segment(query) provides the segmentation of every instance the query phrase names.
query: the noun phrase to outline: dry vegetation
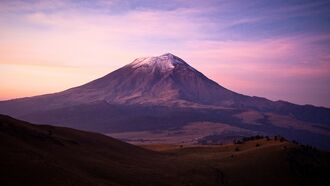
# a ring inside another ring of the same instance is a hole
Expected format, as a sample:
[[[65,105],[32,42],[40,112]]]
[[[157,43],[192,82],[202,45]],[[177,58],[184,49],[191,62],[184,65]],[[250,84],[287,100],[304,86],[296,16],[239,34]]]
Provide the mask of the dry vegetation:
[[[5,116],[0,116],[0,142],[1,150],[0,175],[1,185],[31,185],[35,186],[42,185],[153,185],[286,185],[329,185],[330,156],[328,152],[319,151],[313,148],[296,144],[283,140],[268,139],[248,140],[241,144],[185,146],[170,144],[160,144],[144,145],[143,148],[124,143],[109,137],[95,133],[86,132],[65,128],[31,124],[13,119]]]

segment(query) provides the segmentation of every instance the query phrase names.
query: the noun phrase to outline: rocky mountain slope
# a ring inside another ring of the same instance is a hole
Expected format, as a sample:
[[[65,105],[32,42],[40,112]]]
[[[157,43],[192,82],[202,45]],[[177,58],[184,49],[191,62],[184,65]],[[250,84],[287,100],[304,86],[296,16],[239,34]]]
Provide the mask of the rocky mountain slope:
[[[192,122],[203,122],[224,123],[240,128],[268,134],[278,134],[314,145],[330,148],[330,109],[308,105],[303,106],[281,101],[271,101],[264,98],[247,96],[229,90],[209,79],[180,58],[172,54],[165,54],[160,56],[139,58],[127,65],[100,78],[83,85],[57,93],[5,101],[0,101],[0,113],[17,117],[29,121],[39,123],[47,123],[106,133],[132,131],[159,130],[180,128]]]

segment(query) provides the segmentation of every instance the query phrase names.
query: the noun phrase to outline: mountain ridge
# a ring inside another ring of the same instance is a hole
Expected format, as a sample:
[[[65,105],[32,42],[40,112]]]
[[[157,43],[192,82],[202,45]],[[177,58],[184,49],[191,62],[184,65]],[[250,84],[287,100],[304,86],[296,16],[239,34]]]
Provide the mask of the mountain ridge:
[[[271,101],[266,98],[258,96],[250,96],[237,93],[226,88],[222,86],[218,83],[208,78],[202,73],[192,67],[182,59],[170,53],[167,53],[162,55],[154,57],[155,56],[143,57],[137,58],[130,63],[114,71],[109,73],[102,77],[91,81],[82,85],[67,89],[63,91],[52,93],[34,96],[28,97],[18,98],[7,100],[0,101],[0,102],[13,101],[24,99],[39,98],[49,96],[66,95],[69,93],[73,92],[79,96],[75,97],[83,97],[84,95],[79,95],[80,90],[76,90],[82,88],[88,89],[92,89],[92,86],[95,86],[100,89],[107,86],[107,80],[113,78],[117,78],[116,75],[118,76],[118,72],[126,70],[125,72],[119,72],[128,75],[134,71],[138,71],[144,68],[147,72],[152,74],[156,73],[156,79],[151,80],[157,81],[158,79],[162,80],[160,75],[165,76],[169,76],[166,70],[173,71],[177,65],[181,65],[185,66],[185,70],[188,69],[193,71],[197,73],[203,80],[210,81],[207,83],[217,86],[225,91],[224,95],[235,95],[236,97],[240,97],[239,101],[243,101],[241,99],[248,98],[284,104],[292,104],[300,106],[307,106],[318,107],[322,108],[329,109],[329,108],[322,106],[317,106],[309,104],[305,104],[301,105],[293,103],[283,100]],[[106,102],[116,103],[117,100],[119,103],[123,103],[127,104],[127,102],[115,99],[110,100]],[[89,97],[86,95],[90,102],[96,99],[92,95]],[[140,96],[142,96],[137,93],[136,95],[132,95],[128,99]],[[105,96],[98,99],[98,101],[103,100],[108,98]],[[164,70],[165,75],[157,74],[163,70]],[[196,90],[190,90],[190,94],[194,91],[200,91],[195,89]],[[85,103],[89,101],[83,101],[80,103]],[[132,83],[132,80],[128,81],[128,83]],[[203,97],[203,101],[208,98]],[[225,104],[225,106],[230,106],[230,104]],[[108,85],[109,87],[114,86],[112,85]],[[78,102],[82,100],[77,99]],[[215,104],[213,103],[206,103],[209,104]],[[165,62],[165,68],[163,68]],[[152,70],[150,72],[150,66]],[[122,76],[121,79],[125,79]],[[169,64],[172,65],[174,66],[169,66]],[[157,70],[158,72],[153,72]],[[146,90],[150,91],[149,89]],[[150,97],[147,98],[150,99]]]
[[[225,123],[238,127],[274,134],[285,134],[285,137],[295,139],[299,138],[296,134],[309,135],[308,139],[315,138],[315,131],[325,130],[321,133],[327,136],[321,136],[315,141],[327,139],[325,146],[330,147],[330,109],[306,105],[298,105],[282,101],[271,101],[265,98],[247,96],[229,90],[210,79],[180,58],[172,54],[165,54],[160,56],[139,58],[128,64],[102,77],[77,87],[56,93],[6,101],[0,101],[0,113],[9,115],[32,122],[53,124],[106,133],[121,131],[152,130],[181,127],[192,122],[201,122],[205,121]],[[255,127],[250,123],[258,123],[259,127]],[[297,133],[290,134],[289,130],[293,130]],[[259,114],[250,115],[251,111]],[[312,141],[313,146],[319,142]],[[240,116],[253,117],[247,119]]]

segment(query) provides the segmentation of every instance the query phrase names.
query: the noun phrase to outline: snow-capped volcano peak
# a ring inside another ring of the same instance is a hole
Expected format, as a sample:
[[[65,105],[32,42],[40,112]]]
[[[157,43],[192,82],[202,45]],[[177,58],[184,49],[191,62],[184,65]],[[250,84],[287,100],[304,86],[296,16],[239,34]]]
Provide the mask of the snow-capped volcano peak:
[[[131,63],[128,65],[134,68],[145,67],[151,67],[160,69],[164,71],[174,69],[175,67],[176,66],[180,64],[186,64],[183,60],[176,56],[170,53],[167,53],[160,56],[152,57],[144,57],[135,59],[132,63]]]

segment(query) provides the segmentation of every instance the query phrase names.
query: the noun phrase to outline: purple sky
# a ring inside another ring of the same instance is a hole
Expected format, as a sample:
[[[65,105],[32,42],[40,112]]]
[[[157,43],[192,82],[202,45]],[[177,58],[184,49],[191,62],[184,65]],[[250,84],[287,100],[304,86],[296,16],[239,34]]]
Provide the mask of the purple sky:
[[[155,56],[170,52],[182,58],[192,66],[227,88],[240,93],[264,97],[274,100],[285,100],[300,104],[311,104],[330,107],[330,1],[245,1],[186,1],[182,0],[172,1],[115,0],[77,1],[61,0],[45,1],[33,0],[27,1],[1,0],[0,7],[0,100],[60,91],[89,81],[104,75],[142,56]]]

